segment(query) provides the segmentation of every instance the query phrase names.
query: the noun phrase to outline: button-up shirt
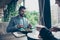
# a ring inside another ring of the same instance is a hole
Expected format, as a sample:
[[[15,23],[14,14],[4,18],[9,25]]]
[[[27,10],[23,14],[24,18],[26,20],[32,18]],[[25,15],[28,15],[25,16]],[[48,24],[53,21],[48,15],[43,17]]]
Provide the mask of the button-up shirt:
[[[24,28],[27,28],[29,24],[28,20],[26,20],[28,19],[24,17],[20,17],[19,15],[15,17],[12,17],[7,28],[7,32],[12,32],[16,30],[25,30],[22,28],[18,29],[17,26],[18,24],[22,24]]]

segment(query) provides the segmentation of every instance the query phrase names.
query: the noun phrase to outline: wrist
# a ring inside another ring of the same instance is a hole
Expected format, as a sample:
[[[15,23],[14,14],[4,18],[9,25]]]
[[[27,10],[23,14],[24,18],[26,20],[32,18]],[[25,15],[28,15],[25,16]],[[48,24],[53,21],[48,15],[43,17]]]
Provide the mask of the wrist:
[[[14,26],[18,29],[19,29],[18,25]]]

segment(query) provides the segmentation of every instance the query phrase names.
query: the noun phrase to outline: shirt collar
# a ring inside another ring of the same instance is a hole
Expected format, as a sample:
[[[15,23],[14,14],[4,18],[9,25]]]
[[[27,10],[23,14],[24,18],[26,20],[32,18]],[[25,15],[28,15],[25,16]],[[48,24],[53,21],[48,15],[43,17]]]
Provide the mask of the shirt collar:
[[[25,18],[20,16],[20,15],[16,16],[20,19],[21,18]]]

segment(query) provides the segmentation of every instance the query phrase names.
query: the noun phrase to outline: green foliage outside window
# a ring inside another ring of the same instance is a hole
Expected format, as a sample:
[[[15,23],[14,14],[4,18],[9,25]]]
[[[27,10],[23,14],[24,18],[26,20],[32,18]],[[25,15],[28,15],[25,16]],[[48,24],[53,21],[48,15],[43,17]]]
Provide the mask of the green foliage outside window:
[[[30,12],[31,11],[26,11],[25,16],[26,14],[26,17],[30,22],[33,26],[37,24],[38,24],[38,20],[39,16],[38,17],[38,12],[34,11]]]

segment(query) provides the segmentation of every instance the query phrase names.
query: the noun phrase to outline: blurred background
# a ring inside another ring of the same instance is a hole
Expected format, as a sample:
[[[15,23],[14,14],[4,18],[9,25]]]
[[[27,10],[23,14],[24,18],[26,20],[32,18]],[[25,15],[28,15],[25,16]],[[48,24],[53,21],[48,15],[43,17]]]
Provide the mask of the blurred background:
[[[6,28],[8,25],[11,18],[10,18],[18,15],[18,10],[20,6],[25,6],[26,7],[26,13],[25,13],[25,16],[30,22],[33,25],[34,28],[36,24],[42,24],[42,25],[45,25],[46,27],[50,28],[50,27],[56,27],[56,26],[60,28],[60,7],[55,2],[56,2],[55,0],[49,0],[47,1],[47,0],[0,0],[0,34],[7,35]],[[43,15],[43,18],[41,19],[41,15]],[[44,8],[44,11],[42,9]],[[44,4],[46,5],[44,6]],[[42,19],[43,21],[41,21]],[[45,1],[45,3],[44,2]],[[44,12],[42,13],[42,12]],[[44,7],[43,6],[44,6]],[[44,19],[44,20],[43,19]],[[60,36],[59,37],[60,37]]]

